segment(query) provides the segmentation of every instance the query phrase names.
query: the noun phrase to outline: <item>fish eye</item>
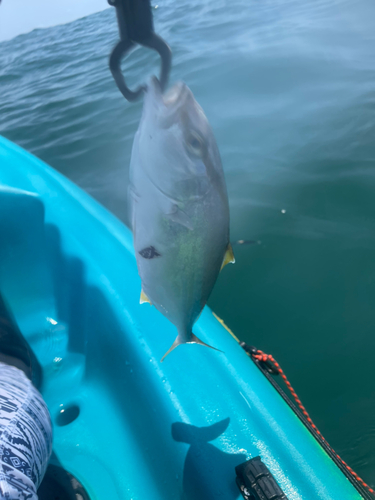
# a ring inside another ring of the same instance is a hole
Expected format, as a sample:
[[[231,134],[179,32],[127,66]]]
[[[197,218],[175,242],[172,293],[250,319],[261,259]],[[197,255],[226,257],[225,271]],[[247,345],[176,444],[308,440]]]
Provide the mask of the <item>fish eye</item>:
[[[200,135],[195,132],[191,132],[187,140],[187,144],[188,148],[194,155],[198,156],[202,156],[203,152],[204,143],[203,139]]]

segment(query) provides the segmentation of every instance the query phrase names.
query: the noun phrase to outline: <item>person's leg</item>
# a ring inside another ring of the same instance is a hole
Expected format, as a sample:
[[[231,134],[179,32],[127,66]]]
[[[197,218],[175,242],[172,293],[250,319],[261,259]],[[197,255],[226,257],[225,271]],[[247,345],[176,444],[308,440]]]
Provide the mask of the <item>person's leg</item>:
[[[23,371],[13,366],[0,363],[0,499],[13,500],[37,500],[37,489],[45,473],[52,448],[52,429],[48,409],[40,394],[32,384]]]
[[[39,388],[42,380],[42,373],[41,368],[33,352],[19,330],[15,321],[6,305],[6,304],[0,292],[0,361],[17,367],[24,371],[27,376],[33,383],[35,387]]]
[[[37,490],[45,473],[52,448],[52,427],[48,409],[41,395],[30,380],[35,378],[40,381],[40,367],[27,342],[23,339],[0,294],[0,500],[37,500]]]

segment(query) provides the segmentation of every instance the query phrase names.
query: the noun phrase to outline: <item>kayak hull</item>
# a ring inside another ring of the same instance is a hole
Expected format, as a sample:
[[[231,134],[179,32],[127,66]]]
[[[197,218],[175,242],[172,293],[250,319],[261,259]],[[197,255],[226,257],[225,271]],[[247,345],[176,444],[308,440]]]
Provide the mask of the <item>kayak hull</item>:
[[[54,457],[83,484],[92,499],[175,499],[242,498],[236,485],[234,468],[245,460],[260,455],[289,500],[331,500],[361,499],[359,494],[238,344],[206,306],[193,331],[203,341],[220,349],[222,353],[197,345],[181,345],[161,364],[160,359],[175,338],[175,328],[150,304],[139,305],[141,285],[137,271],[130,231],[116,218],[71,182],[39,160],[0,136],[0,285],[21,329],[40,361],[44,374],[42,392],[50,410],[54,427]]]

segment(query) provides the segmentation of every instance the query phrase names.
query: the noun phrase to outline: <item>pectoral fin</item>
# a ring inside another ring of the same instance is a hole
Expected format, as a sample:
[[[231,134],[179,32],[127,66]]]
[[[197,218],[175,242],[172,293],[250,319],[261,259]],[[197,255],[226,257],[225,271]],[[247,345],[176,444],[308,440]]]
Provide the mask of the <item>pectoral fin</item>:
[[[170,220],[175,223],[183,226],[190,230],[194,230],[193,229],[192,223],[190,217],[175,204],[170,208],[170,212],[166,214],[166,217]]]
[[[229,263],[235,263],[235,259],[232,247],[230,243],[229,243],[225,254],[221,268],[221,270]]]
[[[152,305],[151,301],[150,300],[144,292],[142,288],[140,298],[140,304],[146,303],[146,302],[151,304]]]

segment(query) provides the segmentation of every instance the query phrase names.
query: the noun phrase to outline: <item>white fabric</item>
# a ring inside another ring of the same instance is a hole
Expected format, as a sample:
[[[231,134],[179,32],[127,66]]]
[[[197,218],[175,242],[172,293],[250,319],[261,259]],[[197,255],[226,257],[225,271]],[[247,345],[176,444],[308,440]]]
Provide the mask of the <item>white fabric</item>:
[[[52,448],[52,429],[50,417],[47,407],[40,394],[22,371],[15,367],[0,363],[0,500],[37,500],[37,490],[45,473]]]

